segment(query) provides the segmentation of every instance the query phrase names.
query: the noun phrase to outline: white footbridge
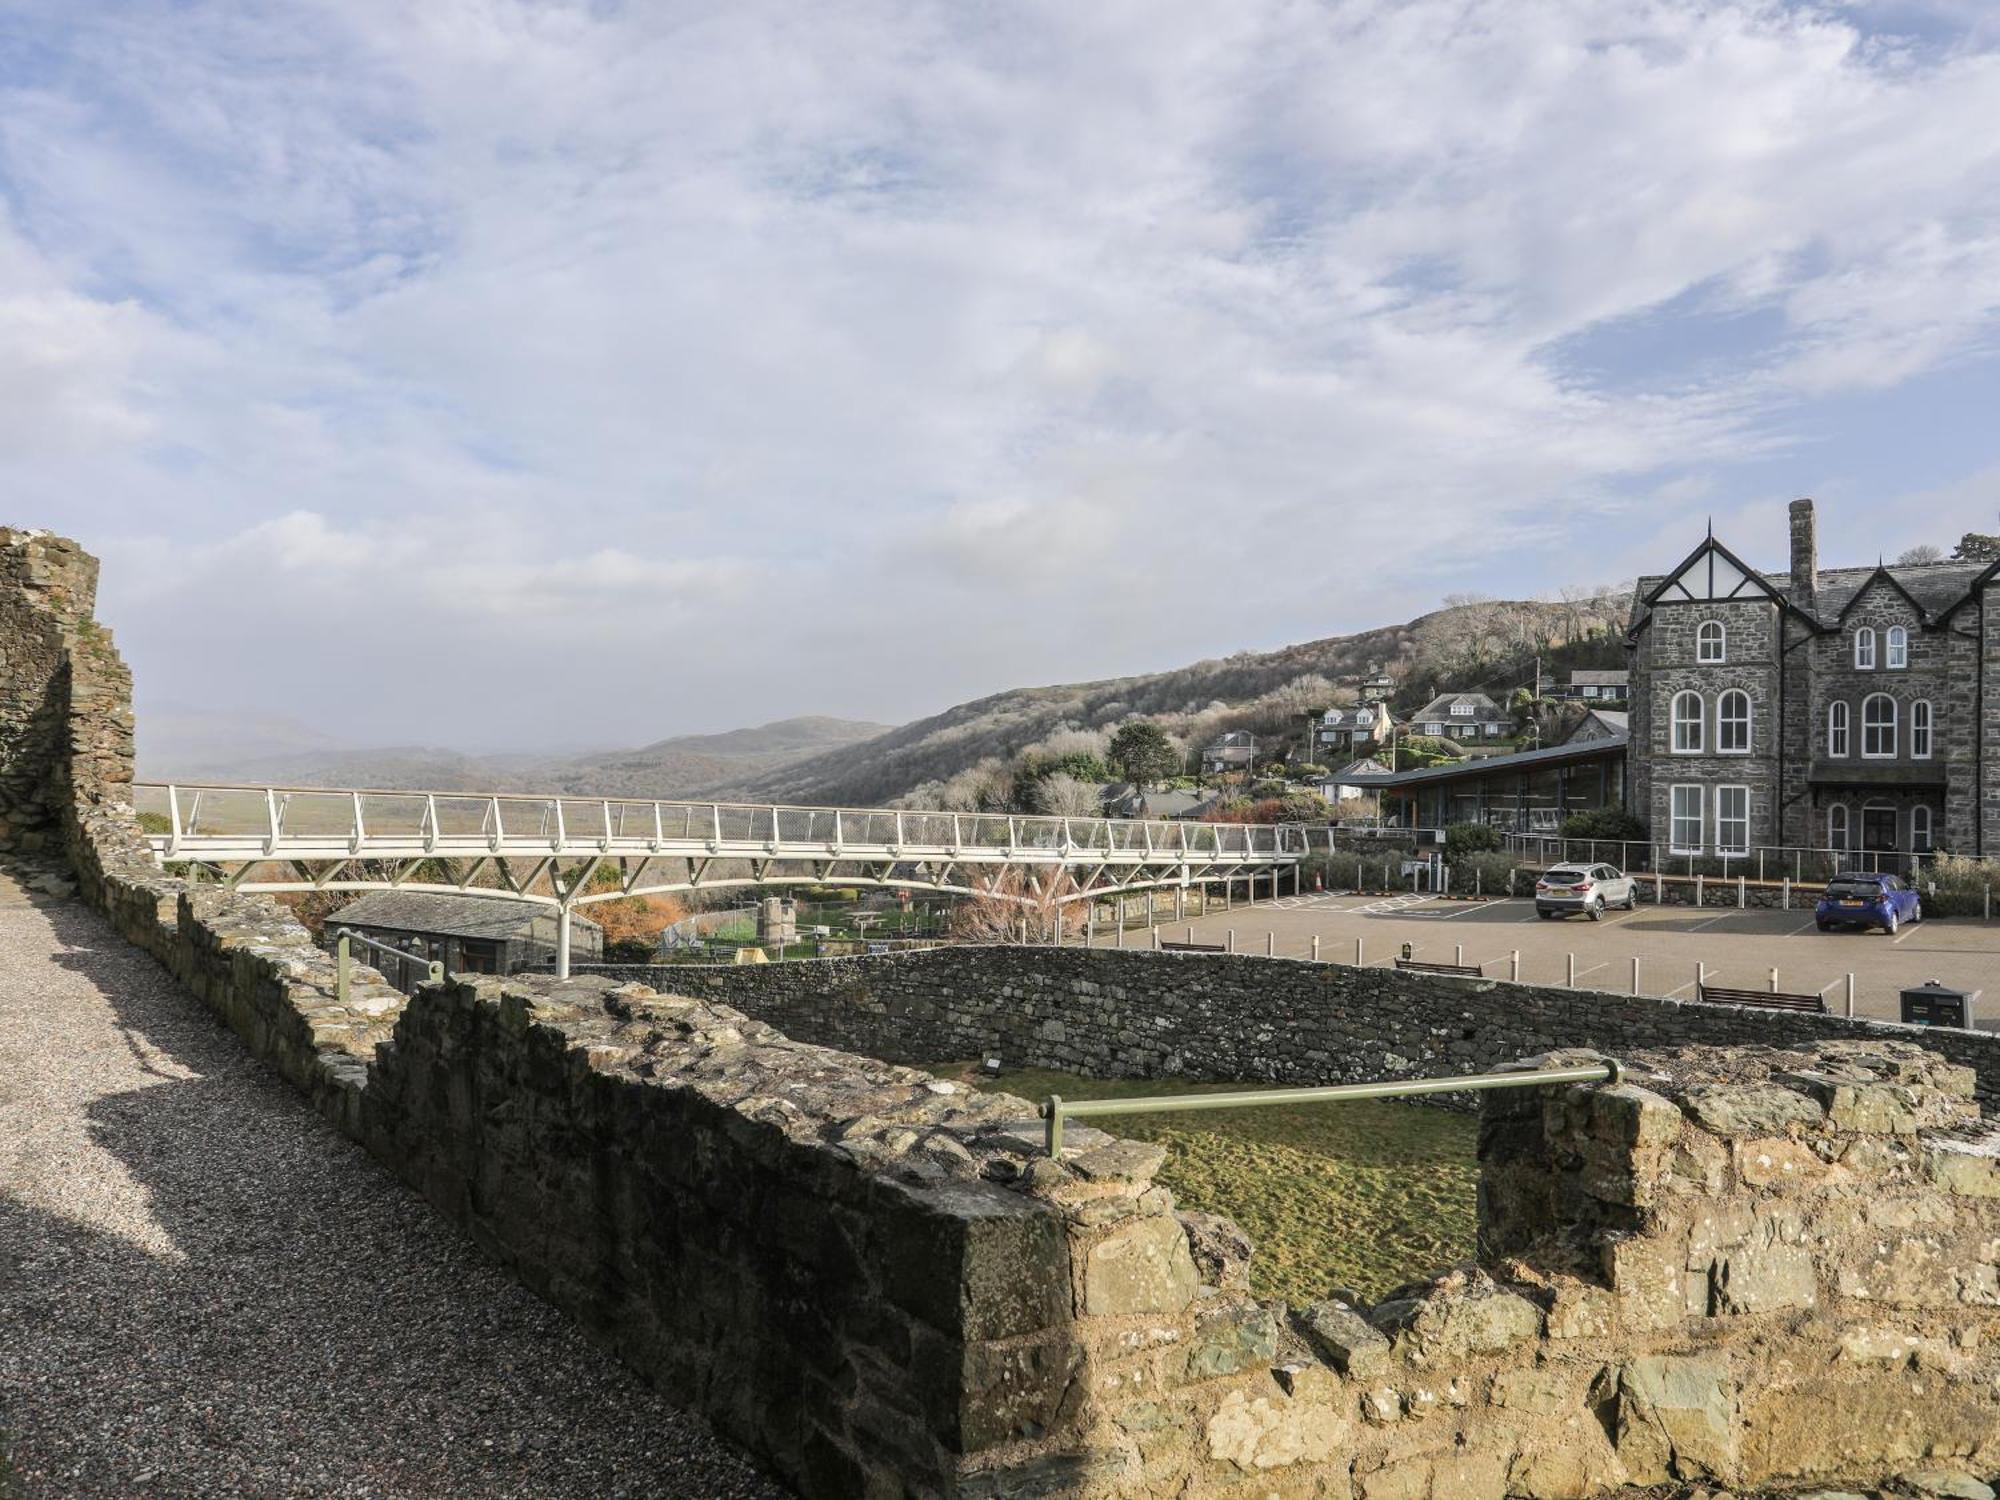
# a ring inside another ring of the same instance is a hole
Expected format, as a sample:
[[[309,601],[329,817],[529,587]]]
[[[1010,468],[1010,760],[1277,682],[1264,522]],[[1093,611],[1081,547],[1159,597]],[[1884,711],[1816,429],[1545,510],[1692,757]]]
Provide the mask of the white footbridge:
[[[798,884],[895,887],[1065,905],[1126,891],[1226,882],[1297,883],[1297,867],[1316,831],[1293,826],[690,802],[542,795],[139,783],[133,798],[158,860],[240,890],[270,892],[401,890],[493,896],[546,905],[559,912],[557,971],[567,973],[570,913],[598,902],[658,893]]]

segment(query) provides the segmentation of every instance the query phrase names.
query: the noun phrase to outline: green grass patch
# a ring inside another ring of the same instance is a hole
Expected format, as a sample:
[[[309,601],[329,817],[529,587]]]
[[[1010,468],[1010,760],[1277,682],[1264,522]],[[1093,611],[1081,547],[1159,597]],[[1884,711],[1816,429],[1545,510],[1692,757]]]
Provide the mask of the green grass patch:
[[[1250,1278],[1254,1293],[1298,1304],[1323,1298],[1338,1285],[1375,1300],[1400,1283],[1472,1257],[1475,1229],[1477,1119],[1468,1115],[1393,1101],[1365,1100],[1331,1104],[1260,1107],[1211,1112],[1146,1114],[1075,1123],[1102,1126],[1117,1136],[1160,1142],[1169,1151],[1158,1181],[1173,1192],[1180,1207],[1228,1215],[1256,1242]],[[1262,1085],[1185,1083],[1173,1080],[1093,1080],[1051,1071],[1017,1069],[994,1081],[978,1077],[964,1064],[947,1064],[933,1071],[1038,1101],[1053,1092],[1074,1099],[1238,1090]]]

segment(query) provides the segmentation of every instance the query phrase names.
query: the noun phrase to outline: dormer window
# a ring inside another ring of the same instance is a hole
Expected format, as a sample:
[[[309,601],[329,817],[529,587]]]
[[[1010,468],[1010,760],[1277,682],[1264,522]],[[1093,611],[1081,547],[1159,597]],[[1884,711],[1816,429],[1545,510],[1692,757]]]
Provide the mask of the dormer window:
[[[1871,627],[1861,627],[1856,632],[1854,638],[1854,666],[1861,670],[1873,670],[1876,665],[1876,631]]]
[[[1720,621],[1709,620],[1701,623],[1697,628],[1696,647],[1697,662],[1701,664],[1718,664],[1726,661],[1726,629]]]
[[[1908,665],[1908,636],[1906,628],[1901,626],[1894,626],[1887,631],[1886,642],[1886,666],[1892,670],[1906,669]]]
[[[1473,717],[1476,705],[1468,702],[1456,702],[1451,705],[1450,710],[1451,715],[1455,717]]]

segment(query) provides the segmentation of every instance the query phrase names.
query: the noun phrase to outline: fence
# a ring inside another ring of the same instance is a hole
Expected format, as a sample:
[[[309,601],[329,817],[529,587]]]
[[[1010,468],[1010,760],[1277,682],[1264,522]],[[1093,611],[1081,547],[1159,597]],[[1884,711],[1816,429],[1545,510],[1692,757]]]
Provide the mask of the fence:
[[[1842,870],[1921,875],[1943,857],[1936,851],[1870,850],[1804,846],[1758,846],[1739,853],[1685,853],[1658,842],[1568,838],[1530,833],[1505,833],[1502,847],[1530,861],[1546,864],[1575,861],[1611,863],[1628,872],[1737,877],[1771,883],[1787,877],[1795,884],[1826,880]],[[2000,861],[1991,856],[1953,856],[1983,868],[1994,883],[2000,883]]]

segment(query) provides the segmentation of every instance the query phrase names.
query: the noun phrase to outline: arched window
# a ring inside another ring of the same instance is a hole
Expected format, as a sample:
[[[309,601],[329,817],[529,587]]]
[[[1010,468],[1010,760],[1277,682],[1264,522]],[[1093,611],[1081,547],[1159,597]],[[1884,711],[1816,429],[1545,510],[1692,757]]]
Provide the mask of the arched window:
[[[1725,754],[1747,754],[1751,749],[1751,707],[1749,695],[1741,690],[1732,689],[1723,693],[1718,700],[1717,715],[1717,752]]]
[[[1720,621],[1709,620],[1701,623],[1697,630],[1697,662],[1703,664],[1715,664],[1724,662],[1726,658],[1726,629]]]
[[[1862,627],[1856,631],[1854,638],[1854,664],[1857,669],[1870,670],[1874,669],[1876,664],[1876,633],[1872,627]]]
[[[1845,804],[1832,804],[1827,811],[1827,828],[1828,848],[1837,851],[1846,851],[1849,846],[1849,813]]]
[[[1905,669],[1908,665],[1908,636],[1906,628],[1899,625],[1888,629],[1886,639],[1886,666],[1890,669]]]
[[[1835,701],[1829,705],[1827,727],[1827,753],[1829,757],[1845,757],[1851,754],[1849,705],[1844,701]]]
[[[1704,699],[1698,694],[1688,690],[1676,695],[1672,702],[1671,724],[1672,732],[1672,752],[1681,754],[1700,753],[1704,748]]]
[[[1933,720],[1931,703],[1927,700],[1918,700],[1911,705],[1911,756],[1917,759],[1929,759],[1932,754]]]
[[[1864,758],[1890,758],[1896,754],[1897,725],[1897,705],[1887,694],[1870,694],[1864,701],[1862,715],[1863,723],[1862,754]]]
[[[1927,805],[1917,805],[1911,809],[1911,829],[1910,848],[1917,853],[1929,853],[1933,850],[1932,811]]]

